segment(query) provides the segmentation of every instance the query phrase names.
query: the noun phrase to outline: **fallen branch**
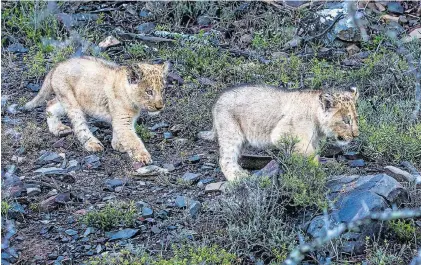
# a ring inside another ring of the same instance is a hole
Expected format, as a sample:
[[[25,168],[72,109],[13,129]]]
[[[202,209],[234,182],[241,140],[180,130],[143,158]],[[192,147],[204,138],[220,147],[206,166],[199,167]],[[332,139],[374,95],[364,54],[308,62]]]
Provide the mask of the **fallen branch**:
[[[373,213],[366,217],[349,223],[342,223],[337,226],[336,227],[326,231],[326,235],[323,237],[317,238],[312,242],[303,244],[291,252],[288,257],[283,263],[283,265],[297,265],[304,259],[304,255],[319,248],[333,239],[337,238],[345,232],[360,227],[361,225],[369,223],[375,221],[387,221],[406,218],[412,218],[421,216],[421,207],[414,209],[405,209],[392,211],[388,211]]]
[[[156,42],[175,42],[175,40],[171,39],[164,38],[160,37],[151,36],[143,34],[138,34],[125,32],[120,28],[116,28],[115,31],[116,34],[122,36],[129,36],[133,38],[139,39],[143,41]]]

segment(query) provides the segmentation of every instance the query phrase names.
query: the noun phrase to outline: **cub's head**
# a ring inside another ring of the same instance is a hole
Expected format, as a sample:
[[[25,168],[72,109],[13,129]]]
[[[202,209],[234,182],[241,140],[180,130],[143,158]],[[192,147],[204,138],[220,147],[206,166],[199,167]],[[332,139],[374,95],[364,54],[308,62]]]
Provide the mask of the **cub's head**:
[[[349,91],[332,93],[322,93],[320,96],[320,103],[322,107],[322,113],[320,121],[321,130],[325,133],[328,138],[333,138],[336,142],[337,145],[342,146],[346,145],[355,137],[359,135],[357,120],[358,118],[356,110],[356,101],[358,97],[357,88],[353,87]]]
[[[168,62],[161,64],[157,64],[139,63],[133,66],[129,75],[129,80],[131,92],[130,94],[133,98],[130,99],[141,108],[145,109],[150,112],[155,112],[159,111],[164,108],[164,91],[166,84],[167,76],[169,71],[170,65]]]

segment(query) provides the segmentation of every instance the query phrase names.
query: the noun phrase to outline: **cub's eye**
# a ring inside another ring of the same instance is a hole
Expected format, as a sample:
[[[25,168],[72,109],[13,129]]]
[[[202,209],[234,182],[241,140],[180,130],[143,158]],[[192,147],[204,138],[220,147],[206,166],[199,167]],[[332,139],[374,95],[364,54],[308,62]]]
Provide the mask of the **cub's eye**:
[[[344,117],[344,120],[343,120],[345,124],[348,124],[348,126],[351,122],[351,116]]]
[[[145,91],[147,92],[146,93],[151,96],[153,95],[153,91],[150,89]]]

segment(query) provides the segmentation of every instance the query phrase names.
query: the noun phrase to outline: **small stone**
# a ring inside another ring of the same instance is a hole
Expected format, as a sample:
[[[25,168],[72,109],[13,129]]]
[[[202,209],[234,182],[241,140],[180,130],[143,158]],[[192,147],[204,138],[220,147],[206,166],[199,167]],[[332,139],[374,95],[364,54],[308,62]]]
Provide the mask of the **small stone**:
[[[200,156],[198,155],[193,155],[194,156],[190,156],[188,159],[189,162],[192,163],[198,163],[200,160]]]
[[[177,196],[175,200],[175,205],[176,207],[181,208],[186,207],[186,200],[184,196]]]
[[[157,214],[157,218],[158,217],[162,219],[167,219],[168,217],[168,213],[169,215],[168,211],[164,210],[160,210]]]
[[[289,57],[288,53],[284,52],[275,52],[273,53],[272,54],[272,58],[275,59],[283,58],[287,58]]]
[[[28,83],[27,88],[34,92],[38,92],[40,90],[41,86],[38,84],[32,83]]]
[[[240,43],[241,43],[245,46],[247,46],[252,43],[253,39],[253,36],[250,34],[246,34],[240,37]]]
[[[142,217],[146,218],[153,217],[153,209],[152,209],[148,207],[143,207],[142,210]]]
[[[34,173],[39,173],[43,175],[56,175],[67,174],[67,170],[65,169],[54,167],[49,167],[47,168],[41,168],[34,171]]]
[[[105,233],[106,237],[108,237],[110,241],[114,241],[116,240],[132,238],[134,236],[139,232],[139,229],[131,229],[127,228],[129,229],[125,229],[115,232],[107,232]]]
[[[58,194],[58,191],[55,189],[53,189],[47,193],[47,196],[50,197]]]
[[[124,188],[124,186],[118,186],[120,187],[116,187],[114,191],[118,193],[122,192]]]
[[[206,27],[211,25],[212,21],[210,17],[206,16],[199,16],[197,19],[197,23],[199,26]]]
[[[116,190],[114,189],[121,186],[125,183],[120,179],[109,179],[105,181],[106,188],[103,190],[111,191],[111,192]]]
[[[19,111],[17,110],[18,104],[12,104],[7,107],[7,112],[10,114],[14,115],[18,113]]]
[[[184,138],[179,138],[177,139],[176,139],[172,142],[175,144],[179,146],[185,145],[188,141],[188,139]]]
[[[183,129],[183,125],[179,124],[175,124],[177,125],[172,126],[170,129],[171,132],[175,134],[176,134],[182,131]]]
[[[206,184],[205,191],[206,192],[210,192],[223,191],[223,187],[225,186],[226,182],[224,181],[222,182],[211,183],[207,185]]]
[[[154,125],[151,127],[149,127],[149,130],[154,131],[159,130],[157,129],[165,128],[169,127],[169,124],[165,122],[161,122],[159,123],[158,123]]]
[[[411,182],[409,183],[415,182],[416,179],[413,175],[406,171],[393,166],[387,166],[383,168],[385,169],[385,172],[386,174],[392,177],[399,182]]]
[[[172,133],[170,132],[165,132],[163,133],[164,139],[172,139],[173,137]]]
[[[351,167],[364,167],[365,165],[365,161],[362,159],[358,159],[356,160],[352,160],[348,161],[348,165]]]
[[[83,160],[83,168],[86,169],[94,169],[98,168],[101,164],[100,159],[99,157],[93,154],[94,155],[86,156]]]
[[[118,39],[113,36],[109,35],[111,36],[107,36],[103,41],[98,44],[99,47],[104,49],[110,47],[118,45],[121,43]]]
[[[60,163],[63,161],[63,157],[58,154],[54,152],[46,151],[48,152],[43,153],[35,162],[35,164],[40,165],[45,165],[51,163]]]
[[[202,185],[206,185],[216,180],[214,179],[216,178],[204,178],[206,179],[202,179],[198,182],[201,183]]]
[[[357,160],[359,156],[360,155],[356,152],[352,151],[349,151],[343,154],[343,155],[346,159],[351,160]]]
[[[67,235],[72,236],[79,234],[78,233],[76,230],[72,229],[68,229],[64,231]]]
[[[380,3],[375,3],[375,5],[378,10],[378,11],[383,12],[387,9]]]
[[[137,208],[138,209],[140,210],[144,207],[149,207],[149,204],[143,201],[137,201],[135,204]]]
[[[147,165],[149,166],[142,167],[136,170],[136,171],[135,175],[138,176],[144,177],[149,176],[156,176],[162,174],[166,174],[169,172],[168,169],[163,168],[153,165]]]
[[[399,23],[404,24],[408,23],[408,20],[405,15],[401,15],[400,17],[399,15],[399,21],[398,19]]]
[[[110,196],[106,196],[102,198],[102,201],[106,201],[111,200],[116,198],[116,196],[114,195],[108,195]]]
[[[71,200],[70,195],[70,193],[68,192],[64,192],[66,193],[61,193],[56,196],[55,197],[55,202],[61,204],[65,204]]]
[[[83,235],[83,237],[86,237],[91,234],[96,232],[96,229],[93,227],[87,227]]]
[[[26,190],[28,196],[35,196],[41,193],[41,191],[40,187],[28,187]]]
[[[190,182],[194,183],[195,182],[198,180],[201,174],[197,174],[189,172],[186,172],[182,177],[183,181]]]
[[[158,234],[161,233],[161,229],[159,229],[159,227],[155,225],[153,226],[152,226],[151,230],[154,234]]]
[[[80,166],[78,161],[76,160],[70,160],[68,163],[66,170],[69,172],[74,171],[76,171],[80,169]]]
[[[267,177],[272,178],[277,176],[280,172],[280,168],[278,162],[277,162],[274,160],[272,160],[262,169],[254,173],[253,176],[263,177]]]
[[[5,49],[9,52],[20,53],[24,53],[28,52],[28,49],[23,46],[23,45],[19,43],[16,43],[9,45],[7,49]]]
[[[346,49],[348,53],[349,56],[351,56],[359,52],[360,50],[360,49],[357,45],[353,44],[351,45],[349,45]]]
[[[98,244],[96,248],[96,252],[97,254],[101,253],[103,249],[102,245]]]
[[[163,168],[168,170],[170,172],[175,170],[175,166],[172,164],[163,164]]]
[[[268,163],[272,161],[272,157],[268,156],[252,155],[242,155],[240,158],[240,164],[244,169],[255,170],[259,170],[266,166]]]
[[[145,18],[151,17],[153,16],[151,12],[148,10],[141,10],[139,14],[140,17]]]
[[[139,25],[135,28],[138,32],[144,34],[148,34],[154,31],[156,24],[152,22],[147,22]]]
[[[39,205],[40,210],[44,212],[46,211],[50,211],[58,207],[58,203],[57,205],[55,201],[56,197],[57,196],[52,196],[42,201]]]
[[[189,212],[192,217],[192,218],[196,218],[201,208],[201,203],[198,201],[191,201],[189,207]]]
[[[404,13],[404,9],[401,4],[400,2],[389,2],[388,1],[387,6],[388,11],[396,14],[402,14]]]

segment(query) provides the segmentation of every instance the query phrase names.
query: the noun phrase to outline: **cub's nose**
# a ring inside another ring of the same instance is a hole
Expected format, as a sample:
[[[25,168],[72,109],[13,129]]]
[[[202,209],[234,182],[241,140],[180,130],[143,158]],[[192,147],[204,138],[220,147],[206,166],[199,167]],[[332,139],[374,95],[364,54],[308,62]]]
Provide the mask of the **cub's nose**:
[[[158,101],[160,102],[155,103],[155,108],[158,110],[162,110],[160,109],[164,108],[165,105],[164,104],[162,101]]]

